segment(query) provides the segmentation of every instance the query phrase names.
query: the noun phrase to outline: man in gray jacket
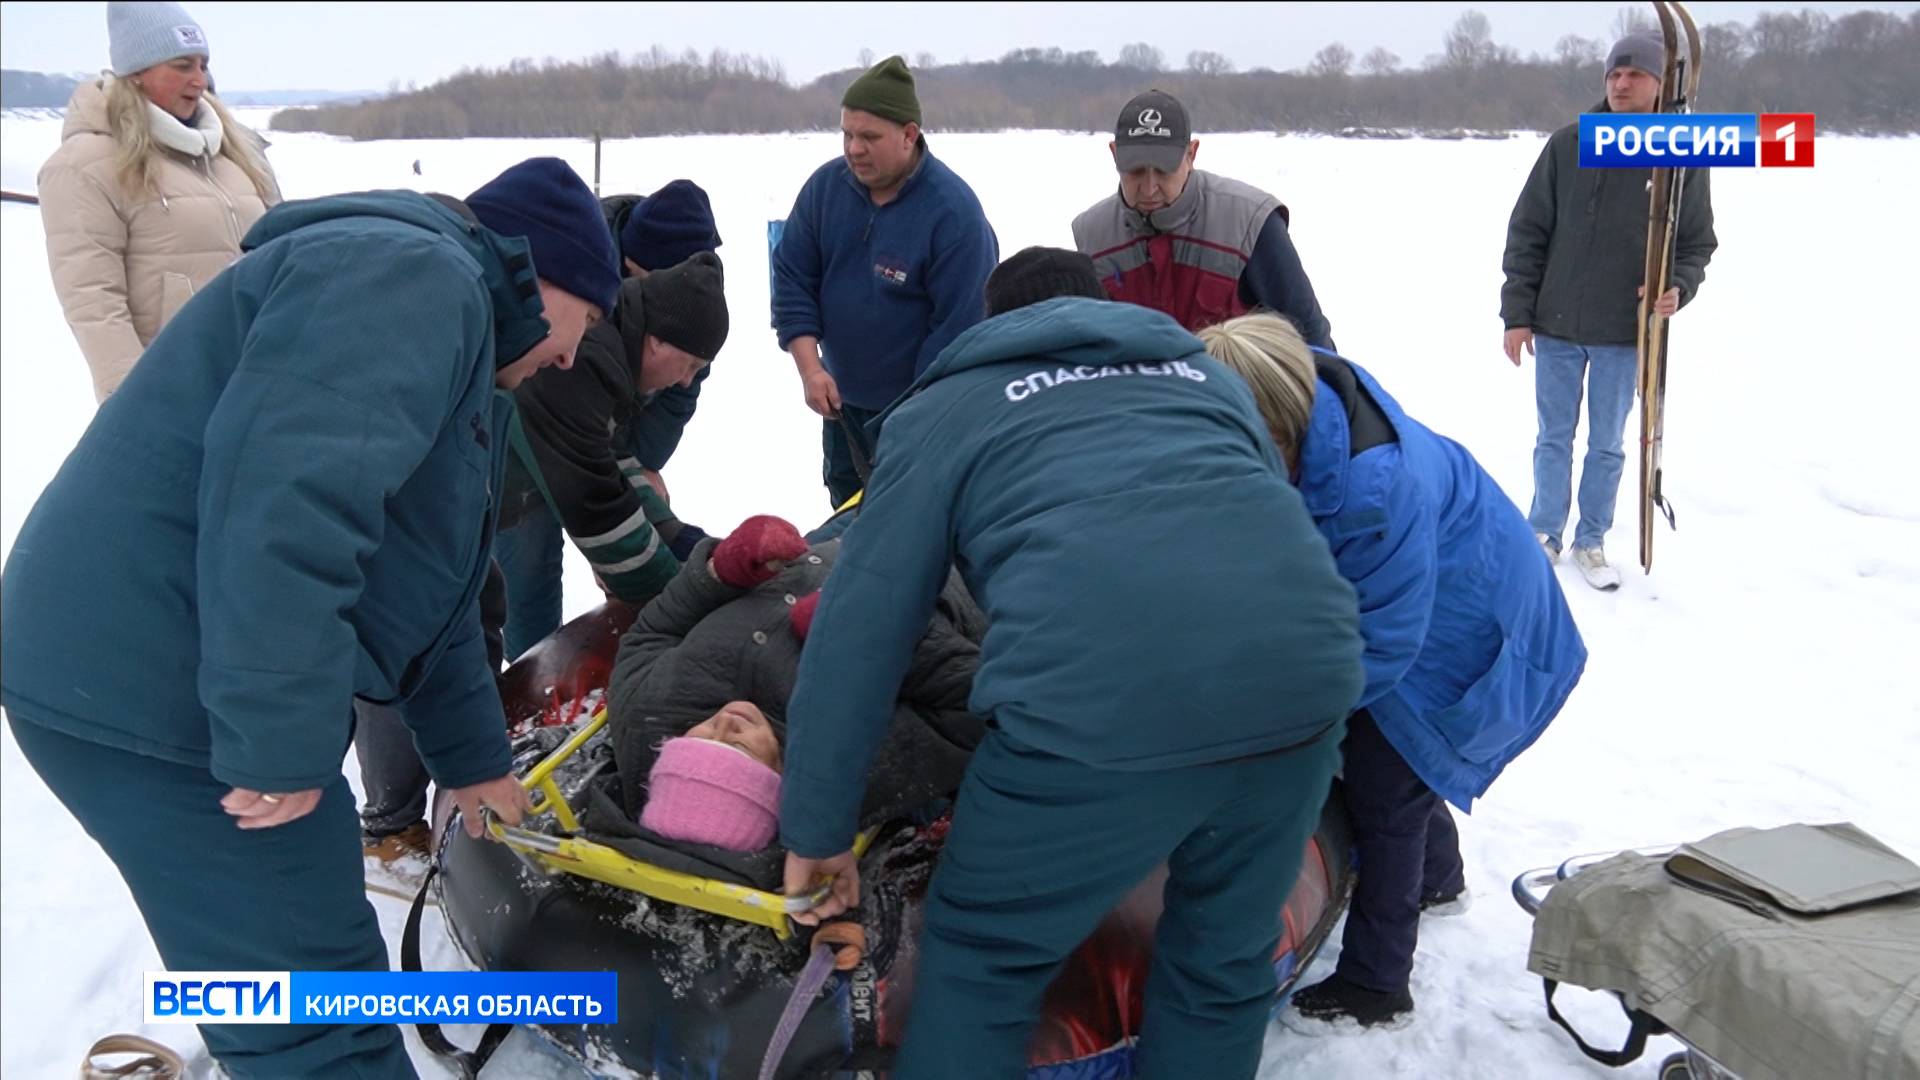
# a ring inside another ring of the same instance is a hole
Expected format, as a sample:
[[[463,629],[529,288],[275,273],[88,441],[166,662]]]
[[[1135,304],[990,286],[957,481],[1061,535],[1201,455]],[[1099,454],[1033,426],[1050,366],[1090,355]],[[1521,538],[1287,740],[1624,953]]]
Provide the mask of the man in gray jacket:
[[[1573,560],[1589,584],[1604,591],[1619,587],[1620,573],[1605,560],[1602,543],[1611,525],[1624,461],[1622,437],[1637,385],[1636,324],[1649,206],[1647,169],[1582,169],[1578,165],[1579,134],[1577,121],[1551,135],[1512,211],[1503,264],[1506,279],[1501,298],[1505,354],[1518,367],[1523,348],[1535,354],[1539,432],[1534,455],[1535,492],[1529,519],[1549,560],[1558,562],[1571,499],[1572,444],[1585,382],[1589,416],[1589,441],[1579,493],[1580,519],[1573,540]],[[1654,303],[1658,314],[1670,317],[1696,294],[1716,245],[1706,170],[1689,169],[1686,177],[1670,289]],[[1658,109],[1665,58],[1663,41],[1656,35],[1637,33],[1620,40],[1610,52],[1605,77],[1606,99],[1595,112],[1649,113]]]

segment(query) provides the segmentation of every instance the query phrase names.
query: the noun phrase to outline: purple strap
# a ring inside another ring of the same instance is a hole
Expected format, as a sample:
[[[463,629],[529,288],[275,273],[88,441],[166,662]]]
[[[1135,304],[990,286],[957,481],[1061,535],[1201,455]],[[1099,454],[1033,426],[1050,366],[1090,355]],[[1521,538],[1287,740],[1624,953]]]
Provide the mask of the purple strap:
[[[778,1066],[794,1038],[811,1003],[825,985],[833,970],[834,953],[826,943],[814,944],[810,957],[798,977],[793,991],[785,1006],[768,1045],[758,1076],[760,1080],[773,1080]]]

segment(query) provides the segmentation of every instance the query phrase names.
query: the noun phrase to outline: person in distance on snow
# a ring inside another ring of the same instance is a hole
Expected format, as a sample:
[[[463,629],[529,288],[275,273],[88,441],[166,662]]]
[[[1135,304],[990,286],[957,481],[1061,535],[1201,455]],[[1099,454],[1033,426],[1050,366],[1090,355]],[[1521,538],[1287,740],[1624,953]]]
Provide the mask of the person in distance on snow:
[[[1192,332],[1262,306],[1292,320],[1312,344],[1332,349],[1330,329],[1288,231],[1289,209],[1272,196],[1244,183],[1194,168],[1199,148],[1183,103],[1157,88],[1134,96],[1119,113],[1110,149],[1120,179],[1117,191],[1078,216],[1072,224],[1076,247],[1093,259],[1107,294],[1116,300],[1143,305],[1167,313]]]
[[[167,326],[99,412],[21,527],[0,580],[0,699],[22,755],[119,868],[169,970],[389,970],[386,946],[365,892],[352,794],[339,768],[351,733],[352,700],[402,701],[422,758],[477,831],[483,805],[516,822],[527,804],[512,768],[503,709],[483,643],[479,610],[513,405],[505,393],[543,367],[567,367],[585,329],[615,303],[619,266],[592,191],[562,160],[538,157],[513,166],[460,202],[406,191],[350,194],[277,205],[247,233],[246,256],[208,283]],[[305,1076],[413,1077],[406,1046],[392,1023],[321,1026],[202,1025],[211,1052],[235,1080]]]
[[[1523,348],[1535,355],[1538,434],[1534,455],[1534,494],[1529,520],[1548,561],[1558,563],[1571,500],[1572,449],[1584,386],[1588,402],[1588,444],[1579,487],[1579,521],[1573,537],[1572,560],[1590,585],[1604,591],[1619,587],[1620,572],[1606,560],[1602,543],[1612,524],[1625,457],[1621,441],[1637,388],[1637,304],[1643,281],[1648,209],[1648,170],[1579,168],[1577,122],[1561,128],[1548,139],[1512,211],[1503,261],[1505,280],[1501,295],[1505,355],[1519,367]],[[1669,318],[1697,294],[1716,244],[1707,169],[1687,170],[1669,292],[1656,301],[1655,311]],[[1610,51],[1604,75],[1606,98],[1593,111],[1650,113],[1658,109],[1666,50],[1660,36],[1639,31],[1618,41]]]
[[[951,830],[929,888],[915,1003],[896,1068],[902,1080],[1019,1076],[1047,981],[1118,900],[1164,860],[1170,868],[1137,1060],[1142,1076],[1253,1077],[1273,1001],[1280,911],[1329,788],[1345,720],[1363,682],[1355,600],[1291,485],[1247,388],[1164,313],[1108,301],[1089,259],[1075,252],[1034,247],[1006,260],[987,281],[988,319],[962,334],[916,381],[887,418],[871,483],[816,614],[790,707],[780,817],[790,895],[833,873],[832,896],[807,918],[831,918],[859,897],[853,841],[862,787],[918,636],[952,565],[986,613],[989,629],[971,699],[990,724],[959,789]]]
[[[1340,570],[1358,593],[1367,683],[1346,730],[1343,781],[1360,867],[1337,969],[1327,980],[1294,993],[1291,1011],[1307,1021],[1355,1020],[1366,1026],[1397,1023],[1412,1011],[1410,979],[1421,911],[1467,897],[1458,839],[1447,801],[1467,811],[1509,762],[1539,738],[1581,676],[1587,653],[1551,567],[1540,558],[1528,525],[1507,497],[1464,448],[1411,419],[1366,370],[1327,351],[1311,350],[1289,323],[1271,314],[1243,316],[1200,332],[1208,351],[1249,384],[1273,440]]]

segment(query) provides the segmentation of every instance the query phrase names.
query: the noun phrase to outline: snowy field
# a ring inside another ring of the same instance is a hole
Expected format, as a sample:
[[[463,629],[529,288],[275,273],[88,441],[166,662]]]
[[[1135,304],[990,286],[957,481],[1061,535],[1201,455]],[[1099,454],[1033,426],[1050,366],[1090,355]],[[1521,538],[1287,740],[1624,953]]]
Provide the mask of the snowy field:
[[[1666,465],[1681,532],[1659,534],[1654,577],[1636,567],[1632,461],[1610,549],[1627,574],[1617,594],[1593,593],[1567,565],[1560,572],[1592,655],[1586,678],[1553,729],[1497,783],[1460,830],[1476,905],[1464,917],[1426,924],[1414,977],[1417,1022],[1403,1031],[1314,1040],[1271,1029],[1262,1077],[1602,1077],[1544,1017],[1538,981],[1524,971],[1529,925],[1505,894],[1515,873],[1571,855],[1697,838],[1729,826],[1851,820],[1910,855],[1920,857],[1920,677],[1920,479],[1911,426],[1920,391],[1920,346],[1907,323],[1920,225],[1910,194],[1920,141],[1830,138],[1812,170],[1722,172],[1713,182],[1720,246],[1699,299],[1674,321]],[[1200,165],[1272,190],[1291,205],[1295,239],[1344,353],[1372,369],[1414,416],[1467,445],[1523,507],[1531,496],[1532,370],[1514,370],[1500,353],[1499,266],[1507,216],[1542,140],[1374,142],[1239,134],[1202,138]],[[809,527],[828,510],[818,471],[819,427],[768,327],[765,221],[783,216],[810,170],[839,151],[834,135],[629,140],[605,146],[603,191],[643,193],[682,175],[709,189],[723,237],[734,329],[667,477],[680,516],[720,535],[753,513],[775,512]],[[140,1029],[140,975],[160,962],[115,870],[41,784],[7,735],[0,747],[0,1072],[10,1077],[67,1076],[96,1036]],[[37,210],[8,203],[0,220],[0,544],[6,545],[94,411],[86,371],[51,290]],[[1018,133],[932,137],[932,147],[978,191],[1007,254],[1032,244],[1071,246],[1069,220],[1114,184],[1104,136]],[[270,155],[290,198],[392,186],[465,193],[523,156],[558,154],[591,176],[591,144],[559,140],[352,143],[315,135],[276,135]],[[58,143],[58,118],[6,115],[0,179],[8,190],[33,192],[36,169]],[[572,1077],[515,1039],[485,1075]],[[1573,1010],[1606,1040],[1625,1030],[1607,999],[1591,994]],[[211,1068],[193,1028],[159,1027],[144,1032],[194,1055],[196,1078]],[[600,599],[578,556],[569,552],[568,615]],[[429,966],[456,963],[435,916],[428,915]],[[373,898],[396,955],[405,906]],[[422,1076],[452,1075],[412,1042]],[[1629,1074],[1650,1076],[1669,1039]]]

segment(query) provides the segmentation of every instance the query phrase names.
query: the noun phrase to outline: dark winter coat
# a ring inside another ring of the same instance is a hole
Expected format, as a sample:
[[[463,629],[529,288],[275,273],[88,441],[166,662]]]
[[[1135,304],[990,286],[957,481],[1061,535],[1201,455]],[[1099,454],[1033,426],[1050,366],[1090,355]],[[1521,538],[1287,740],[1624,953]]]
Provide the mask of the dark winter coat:
[[[990,621],[971,706],[1015,741],[1047,754],[1120,771],[1150,771],[1250,756],[1308,742],[1336,728],[1358,699],[1363,679],[1356,601],[1287,476],[1248,388],[1167,315],[1140,306],[1074,297],[1050,300],[987,320],[958,338],[889,415],[858,522],[845,533],[839,568],[819,607],[794,696],[782,796],[781,835],[789,850],[820,858],[846,850],[855,820],[844,777],[865,772],[909,658],[905,644],[924,624],[951,565],[957,567]]]
[[[803,648],[788,622],[792,604],[825,583],[841,546],[838,540],[823,542],[767,583],[746,590],[715,580],[708,565],[716,540],[696,546],[687,567],[641,615],[622,641],[609,687],[610,726],[627,809],[636,814],[645,801],[645,781],[660,743],[704,721],[730,700],[750,701],[765,713],[785,747],[788,710]],[[953,578],[913,651],[911,666],[894,705],[886,744],[874,761],[858,817],[863,826],[896,819],[957,789],[972,752],[984,734],[984,723],[968,711],[967,701],[979,660],[983,618],[958,581]]]
[[[1547,141],[1512,211],[1503,263],[1506,280],[1501,295],[1501,315],[1507,329],[1524,328],[1579,344],[1634,344],[1637,336],[1637,290],[1644,280],[1650,169],[1580,168],[1578,123],[1557,130]],[[1686,169],[1671,278],[1683,307],[1697,294],[1707,265],[1716,248],[1708,169]],[[1610,112],[1604,101],[1593,112]]]
[[[680,565],[670,546],[680,525],[664,501],[639,479],[639,464],[618,438],[622,427],[646,424],[660,399],[644,400],[636,390],[647,323],[642,280],[628,278],[612,315],[586,332],[571,369],[546,369],[515,390],[517,417],[502,498],[501,529],[512,528],[533,508],[545,503],[615,597],[636,605],[646,603],[672,580]]]
[[[494,389],[497,363],[519,356],[548,334],[526,241],[493,234],[456,208],[414,193],[378,192],[285,203],[268,212],[245,237],[246,256],[208,283],[171,321],[97,415],[23,525],[5,567],[0,636],[0,695],[12,716],[104,745],[209,770],[224,783],[271,793],[321,788],[339,776],[355,698],[401,700],[423,761],[443,788],[502,777],[511,766],[502,708],[482,638],[479,598],[486,572],[512,399]]]
[[[817,168],[798,195],[773,256],[773,320],[781,349],[801,335],[819,338],[822,362],[846,403],[871,411],[884,409],[962,332],[985,316],[984,283],[998,261],[997,239],[971,187],[924,148],[921,163],[890,203],[878,207],[842,158]]]
[[[1360,366],[1322,352],[1312,413],[1300,448],[1297,484],[1341,571],[1358,592],[1367,682],[1357,707],[1369,709],[1384,736],[1430,787],[1463,810],[1550,724],[1583,672],[1587,653],[1557,581],[1521,512],[1464,448],[1413,420]]]
[[[644,468],[659,471],[665,468],[679,444],[686,425],[695,413],[702,386],[711,370],[711,365],[701,368],[690,387],[669,386],[646,400],[644,408],[619,418],[620,426],[614,440]],[[618,195],[602,199],[602,208],[616,245],[635,206],[645,200],[638,195]],[[590,343],[607,352],[618,353],[621,335],[604,322],[583,337],[582,350],[588,349]]]

